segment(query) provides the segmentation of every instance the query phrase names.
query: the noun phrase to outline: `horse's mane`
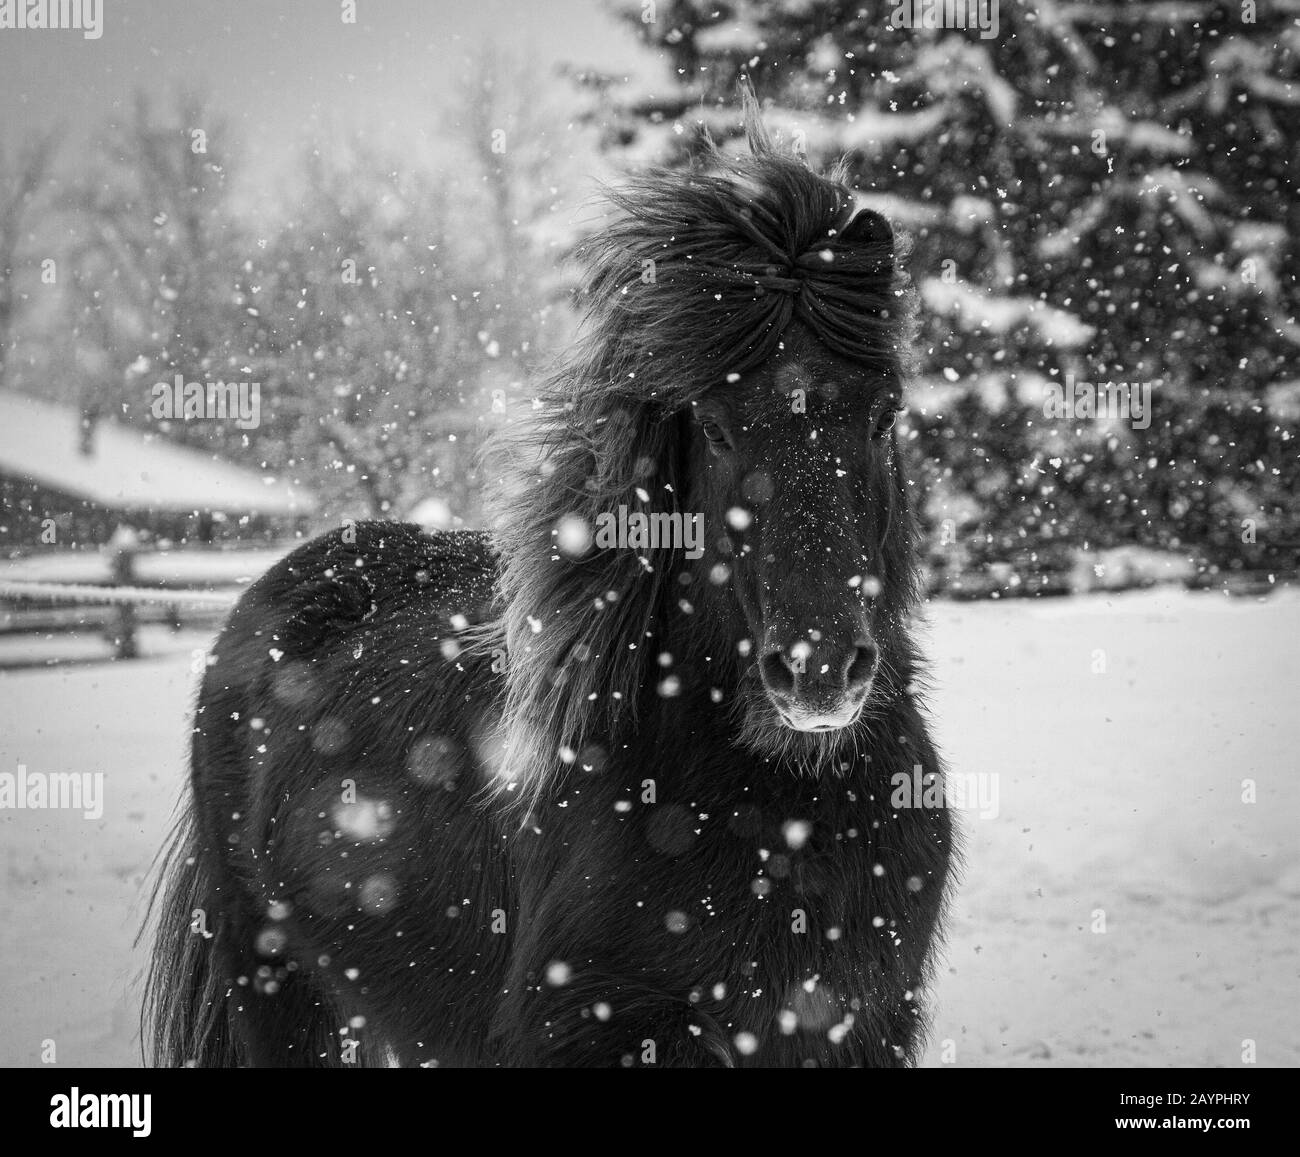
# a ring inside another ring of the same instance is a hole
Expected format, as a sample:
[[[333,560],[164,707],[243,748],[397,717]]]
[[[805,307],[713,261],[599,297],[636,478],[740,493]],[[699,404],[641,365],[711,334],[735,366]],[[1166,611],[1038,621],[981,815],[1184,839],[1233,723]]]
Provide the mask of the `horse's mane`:
[[[500,556],[499,617],[484,642],[506,650],[503,779],[530,802],[557,776],[594,758],[584,744],[612,742],[635,715],[645,655],[658,652],[653,639],[673,550],[592,549],[577,559],[566,556],[556,535],[562,519],[577,518],[593,529],[598,515],[624,505],[631,511],[676,511],[685,480],[679,416],[695,398],[772,358],[786,330],[796,321],[833,352],[868,368],[898,372],[910,338],[912,295],[897,265],[894,238],[881,217],[862,229],[841,167],[822,177],[769,140],[752,99],[747,99],[748,157],[726,157],[710,145],[703,160],[682,171],[651,170],[608,194],[615,218],[575,249],[586,273],[579,295],[584,317],[577,344],[545,383],[524,428],[503,434],[492,451],[503,483],[494,535]]]

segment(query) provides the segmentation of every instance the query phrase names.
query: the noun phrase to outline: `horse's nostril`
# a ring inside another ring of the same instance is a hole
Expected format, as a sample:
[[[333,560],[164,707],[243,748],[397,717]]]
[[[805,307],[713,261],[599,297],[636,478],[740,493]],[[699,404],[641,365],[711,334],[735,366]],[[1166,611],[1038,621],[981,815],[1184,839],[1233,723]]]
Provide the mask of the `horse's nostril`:
[[[788,694],[794,692],[795,680],[789,661],[781,650],[769,651],[761,658],[759,666],[761,680],[768,690]]]
[[[863,692],[870,683],[878,664],[878,652],[873,643],[865,642],[848,647],[827,644],[811,647],[806,642],[795,644],[791,650],[775,649],[764,654],[758,665],[763,686],[770,692],[785,697],[814,701]]]
[[[878,650],[873,644],[858,644],[855,649],[856,653],[847,671],[847,687],[851,692],[865,687],[871,680],[878,664]]]

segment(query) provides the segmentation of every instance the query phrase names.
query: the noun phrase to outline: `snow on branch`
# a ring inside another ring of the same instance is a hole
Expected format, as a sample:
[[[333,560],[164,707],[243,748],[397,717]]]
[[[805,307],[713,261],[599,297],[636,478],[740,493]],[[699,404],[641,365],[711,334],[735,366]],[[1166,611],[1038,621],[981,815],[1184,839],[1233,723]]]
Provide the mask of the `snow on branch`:
[[[969,285],[945,282],[932,278],[921,282],[920,290],[925,304],[935,312],[951,317],[962,331],[1008,336],[1019,330],[1027,329],[1046,345],[1061,349],[1080,349],[1093,337],[1094,329],[1072,314],[1033,298],[995,295]]]

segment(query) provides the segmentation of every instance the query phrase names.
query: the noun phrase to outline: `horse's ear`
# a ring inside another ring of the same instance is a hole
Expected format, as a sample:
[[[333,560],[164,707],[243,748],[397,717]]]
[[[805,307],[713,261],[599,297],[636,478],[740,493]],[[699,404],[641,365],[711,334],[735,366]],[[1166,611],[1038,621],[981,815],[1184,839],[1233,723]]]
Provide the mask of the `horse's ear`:
[[[884,247],[892,259],[894,252],[894,234],[889,222],[881,215],[869,209],[863,209],[847,224],[839,236],[840,243],[850,247],[863,246]]]

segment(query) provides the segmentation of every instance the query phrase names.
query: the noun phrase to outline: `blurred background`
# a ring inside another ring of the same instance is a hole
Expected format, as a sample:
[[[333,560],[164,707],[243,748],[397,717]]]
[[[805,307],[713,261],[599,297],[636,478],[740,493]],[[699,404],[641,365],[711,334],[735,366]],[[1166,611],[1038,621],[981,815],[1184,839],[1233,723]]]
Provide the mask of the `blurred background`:
[[[261,4],[104,0],[101,31],[0,29],[0,484],[0,762],[50,770],[106,767],[112,789],[102,823],[9,812],[0,922],[18,931],[1,1061],[33,1064],[45,1038],[68,1042],[80,1063],[131,1063],[135,1047],[131,910],[183,779],[186,700],[212,630],[237,592],[301,539],[356,518],[409,518],[433,529],[484,524],[479,448],[574,333],[572,244],[600,222],[599,185],[641,165],[686,163],[704,137],[739,148],[738,78],[751,76],[773,129],[818,167],[846,157],[859,198],[910,235],[909,271],[922,301],[919,369],[901,429],[927,538],[939,728],[953,766],[1003,774],[1003,817],[973,835],[974,882],[961,894],[937,1043],[960,1041],[959,1063],[1236,1063],[1241,1041],[1274,1019],[1265,994],[1291,983],[1300,865],[1282,818],[1296,810],[1294,707],[1300,547],[1299,320],[1300,0],[996,3],[997,30],[891,27],[898,4],[875,0],[476,0],[278,0]],[[156,386],[257,383],[258,420],[158,412]],[[1083,381],[1150,390],[1149,422],[1124,414],[1048,414],[1046,399]],[[1096,904],[1132,916],[1133,939],[1075,936]],[[1273,785],[1268,808],[1242,807],[1242,777]],[[1300,1062],[1294,1023],[1267,1056]]]
[[[1088,568],[1250,586],[1295,568],[1300,540],[1296,431],[1300,410],[1297,304],[1298,3],[1000,3],[996,37],[965,30],[890,28],[895,3],[757,2],[382,4],[277,3],[235,17],[222,6],[119,0],[106,6],[103,33],[11,31],[0,37],[5,117],[0,182],[0,388],[62,409],[9,415],[27,447],[72,411],[80,433],[61,452],[93,461],[100,429],[127,426],[151,444],[173,444],[265,477],[280,503],[113,509],[108,495],[25,485],[22,471],[0,459],[7,508],[0,543],[13,553],[47,545],[53,515],[59,548],[99,547],[124,523],[156,544],[234,545],[367,517],[414,517],[449,526],[482,519],[475,451],[573,329],[565,249],[597,220],[586,208],[599,182],[640,164],[685,162],[706,132],[725,144],[738,134],[737,80],[751,75],[774,128],[818,166],[845,155],[861,197],[913,236],[910,269],[923,301],[922,363],[906,430],[938,588],[968,593],[1026,593],[1089,584]],[[155,417],[153,386],[183,380],[260,382],[260,424]],[[1076,381],[1149,387],[1149,428],[1103,417],[1052,421],[1043,411],[1050,389]]]

